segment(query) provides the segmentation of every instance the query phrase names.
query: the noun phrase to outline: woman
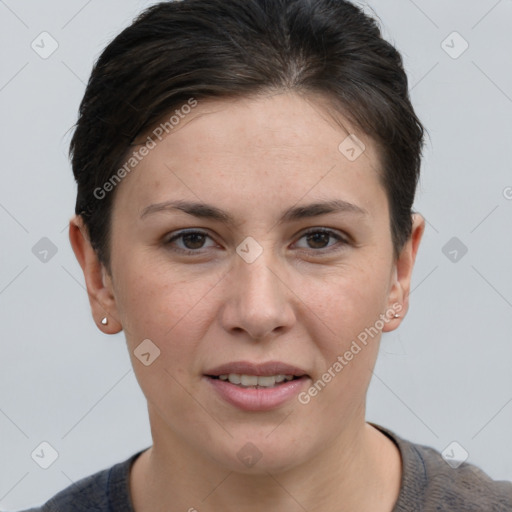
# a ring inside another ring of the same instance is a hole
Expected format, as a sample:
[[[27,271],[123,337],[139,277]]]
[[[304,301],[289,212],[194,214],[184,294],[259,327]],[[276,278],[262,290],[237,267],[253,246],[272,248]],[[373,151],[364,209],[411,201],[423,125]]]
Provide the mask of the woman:
[[[386,428],[365,421],[366,396],[382,333],[397,329],[408,310],[411,275],[426,221],[411,210],[419,176],[424,130],[409,101],[407,80],[399,53],[382,38],[376,23],[351,3],[339,0],[185,0],[158,4],[146,10],[106,48],[93,69],[71,145],[73,169],[78,186],[76,213],[69,226],[70,242],[84,273],[94,319],[105,334],[124,331],[135,374],[147,400],[153,446],[112,467],[90,476],[61,492],[39,510],[192,511],[320,511],[512,510],[512,483],[495,481],[467,462],[451,468],[436,450],[408,442]]]

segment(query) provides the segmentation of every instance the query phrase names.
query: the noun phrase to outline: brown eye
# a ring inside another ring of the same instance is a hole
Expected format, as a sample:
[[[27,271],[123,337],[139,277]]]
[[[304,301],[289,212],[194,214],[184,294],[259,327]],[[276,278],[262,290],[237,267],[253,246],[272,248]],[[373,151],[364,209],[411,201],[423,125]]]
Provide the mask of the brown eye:
[[[211,237],[207,233],[200,231],[188,231],[184,232],[182,231],[169,238],[165,243],[166,246],[170,246],[173,250],[190,254],[201,252],[198,250],[207,248],[212,246],[205,246],[205,242]],[[177,247],[172,247],[174,244]]]
[[[312,249],[320,252],[323,248],[328,250],[337,245],[346,245],[348,242],[341,236],[337,233],[331,230],[321,229],[306,232],[301,238],[306,240],[307,246],[299,248],[304,249]],[[334,244],[329,242],[334,239]]]
[[[182,235],[183,242],[187,249],[200,249],[203,245],[206,237],[202,234],[198,233],[192,233],[190,234]]]
[[[315,233],[307,235],[306,238],[310,247],[316,249],[320,249],[324,248],[328,246],[331,235],[327,233],[323,232],[315,232]]]

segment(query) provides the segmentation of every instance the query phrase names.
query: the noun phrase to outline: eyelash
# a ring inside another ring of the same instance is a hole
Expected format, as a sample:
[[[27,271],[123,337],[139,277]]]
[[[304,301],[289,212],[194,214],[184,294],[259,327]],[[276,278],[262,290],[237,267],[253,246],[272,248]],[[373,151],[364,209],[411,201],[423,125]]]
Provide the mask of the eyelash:
[[[332,249],[336,244],[324,248],[316,249],[309,249],[315,253],[327,253],[341,250],[345,246],[349,244],[347,240],[336,232],[325,228],[319,228],[315,229],[312,229],[302,234],[299,240],[305,237],[319,233],[328,235],[341,243],[342,247]],[[198,230],[193,230],[189,231],[180,231],[164,242],[164,246],[170,246],[172,242],[190,235],[202,235],[211,239],[211,238],[206,232]],[[172,250],[186,255],[197,255],[201,254],[201,248],[196,250],[176,248],[172,248]],[[303,251],[308,249],[301,249]]]

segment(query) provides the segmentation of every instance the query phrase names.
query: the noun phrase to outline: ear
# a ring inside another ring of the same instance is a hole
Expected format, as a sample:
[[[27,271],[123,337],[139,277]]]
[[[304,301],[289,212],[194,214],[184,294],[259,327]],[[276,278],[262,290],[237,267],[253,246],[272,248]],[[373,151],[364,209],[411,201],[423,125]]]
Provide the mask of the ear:
[[[388,308],[392,311],[396,311],[400,318],[393,318],[384,325],[383,332],[391,331],[397,328],[407,313],[409,306],[409,298],[412,273],[417,253],[425,228],[425,219],[418,213],[412,214],[413,220],[411,236],[402,249],[400,254],[394,264],[393,268],[394,282],[392,283],[388,301]]]
[[[108,334],[114,334],[122,331],[122,326],[119,320],[115,298],[113,291],[112,280],[105,267],[99,260],[95,251],[92,246],[88,235],[88,231],[81,216],[76,215],[70,220],[69,227],[69,237],[72,248],[84,274],[89,299],[94,320],[101,331]],[[102,325],[102,319],[107,317],[107,325]]]

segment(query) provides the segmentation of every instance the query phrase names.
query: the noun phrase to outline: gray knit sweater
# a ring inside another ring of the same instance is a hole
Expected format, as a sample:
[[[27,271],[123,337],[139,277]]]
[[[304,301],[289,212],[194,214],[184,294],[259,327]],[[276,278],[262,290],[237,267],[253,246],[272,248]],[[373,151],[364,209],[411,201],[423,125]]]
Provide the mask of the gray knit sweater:
[[[402,476],[400,493],[392,512],[512,512],[512,482],[493,480],[477,467],[465,462],[453,469],[442,457],[438,451],[430,447],[413,443],[403,439],[394,433],[374,423],[370,423],[393,440],[399,448],[402,459]],[[61,491],[40,508],[33,508],[25,512],[134,512],[129,493],[129,473],[131,465],[143,450],[124,461],[80,480],[74,484]]]

